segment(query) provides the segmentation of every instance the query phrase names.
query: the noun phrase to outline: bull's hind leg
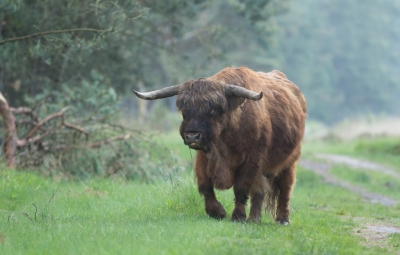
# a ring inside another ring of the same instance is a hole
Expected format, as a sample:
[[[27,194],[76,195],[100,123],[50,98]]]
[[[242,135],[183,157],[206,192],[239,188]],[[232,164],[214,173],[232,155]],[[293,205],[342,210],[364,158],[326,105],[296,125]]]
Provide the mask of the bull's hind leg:
[[[276,187],[278,190],[277,209],[275,222],[281,224],[285,225],[289,224],[289,218],[290,214],[289,203],[293,187],[294,187],[296,174],[295,171],[295,163],[293,165],[283,170],[276,178]]]
[[[203,195],[205,200],[205,209],[207,214],[211,217],[218,219],[222,219],[226,217],[226,212],[222,205],[217,201],[215,193],[212,184],[211,180],[207,174],[207,159],[202,151],[197,153],[195,164],[195,172],[196,174],[199,193]]]
[[[253,184],[250,190],[250,196],[251,204],[250,213],[248,218],[247,221],[259,223],[261,219],[262,207],[262,206],[265,196],[267,189],[267,181],[265,177],[260,173],[255,179]]]

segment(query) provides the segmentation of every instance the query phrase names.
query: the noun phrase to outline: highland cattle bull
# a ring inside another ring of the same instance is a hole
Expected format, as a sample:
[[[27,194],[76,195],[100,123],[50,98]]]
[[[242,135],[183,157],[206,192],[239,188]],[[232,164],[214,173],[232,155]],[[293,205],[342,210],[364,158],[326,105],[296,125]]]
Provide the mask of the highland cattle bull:
[[[246,202],[250,196],[251,206],[248,221],[260,222],[263,202],[275,217],[275,222],[285,225],[289,223],[289,202],[295,182],[295,166],[300,156],[302,139],[304,134],[306,114],[306,103],[304,97],[296,85],[289,81],[281,71],[273,71],[268,73],[256,72],[244,67],[238,68],[227,68],[210,77],[187,81],[181,85],[177,85],[146,93],[134,92],[141,99],[151,100],[169,97],[177,95],[176,105],[184,117],[179,130],[185,144],[197,151],[194,168],[197,179],[198,190],[204,197],[206,213],[211,217],[221,219],[226,216],[226,212],[214,193],[214,188],[224,190],[233,187],[235,199],[235,207],[231,216],[231,221],[244,221],[246,217]]]

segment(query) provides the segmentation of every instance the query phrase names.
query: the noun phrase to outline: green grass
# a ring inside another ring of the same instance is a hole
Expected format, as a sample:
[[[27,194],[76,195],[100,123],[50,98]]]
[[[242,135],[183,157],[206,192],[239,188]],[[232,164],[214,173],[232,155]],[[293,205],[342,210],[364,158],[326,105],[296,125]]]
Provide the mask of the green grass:
[[[389,175],[384,174],[371,171],[367,171],[360,169],[353,169],[343,165],[334,166],[331,170],[331,173],[335,176],[341,179],[360,187],[366,188],[367,190],[385,195],[394,199],[400,199],[400,181],[396,179]]]
[[[388,254],[397,248],[397,239],[393,236],[393,245],[386,249],[375,247],[366,248],[359,243],[359,238],[350,233],[357,226],[352,217],[393,218],[399,224],[400,207],[390,211],[379,205],[370,205],[362,201],[360,197],[333,186],[323,184],[313,173],[300,169],[292,205],[292,224],[287,227],[275,225],[270,217],[264,215],[261,224],[250,224],[232,223],[228,220],[218,221],[208,218],[203,210],[203,203],[190,176],[174,178],[170,183],[145,184],[118,180],[94,180],[84,183],[76,183],[66,182],[56,183],[27,172],[3,171],[0,178],[2,203],[0,207],[0,249],[3,254],[171,254],[374,254]],[[219,198],[230,213],[233,206],[233,191],[218,192]]]
[[[327,141],[309,141],[304,143],[302,153],[303,156],[308,157],[315,153],[329,153],[346,155],[379,163],[392,168],[400,173],[400,138],[396,137],[366,137],[347,141],[341,141],[337,140]]]
[[[354,235],[354,231],[370,221],[387,223],[400,227],[400,205],[390,208],[377,204],[370,204],[364,201],[361,196],[353,194],[347,190],[325,183],[320,177],[305,169],[299,168],[291,205],[291,225],[285,226],[275,225],[271,217],[264,214],[261,224],[232,223],[227,219],[220,221],[208,218],[204,210],[203,201],[197,191],[192,173],[182,171],[161,181],[146,183],[116,179],[91,179],[80,182],[61,181],[56,182],[27,171],[4,170],[0,172],[0,254],[387,254],[400,253],[399,234],[390,235],[385,246],[364,246],[365,241],[363,237]],[[387,180],[387,176],[361,171],[350,171],[341,165],[331,169],[333,174],[352,183],[395,198],[398,189],[385,191],[380,188]],[[157,143],[171,149],[173,155],[181,159],[181,164],[191,164],[191,155],[176,132],[157,136]],[[368,158],[368,152],[357,150],[345,144],[321,144],[314,144],[315,151],[356,155]],[[227,211],[229,217],[233,209],[233,191],[217,191],[217,196]],[[312,154],[312,144],[305,144],[305,157]],[[382,160],[386,157],[390,157],[379,151]],[[396,165],[396,159],[391,163]]]
[[[396,234],[392,234],[390,235],[389,244],[393,246],[394,247],[400,248],[400,234],[398,233],[394,233]]]
[[[176,130],[166,133],[160,133],[154,136],[153,139],[161,146],[163,146],[169,149],[170,149],[173,154],[178,156],[180,159],[188,161],[188,160],[192,160],[195,156],[196,154],[195,150],[190,150],[188,146],[184,145],[184,143],[179,133],[180,132]]]

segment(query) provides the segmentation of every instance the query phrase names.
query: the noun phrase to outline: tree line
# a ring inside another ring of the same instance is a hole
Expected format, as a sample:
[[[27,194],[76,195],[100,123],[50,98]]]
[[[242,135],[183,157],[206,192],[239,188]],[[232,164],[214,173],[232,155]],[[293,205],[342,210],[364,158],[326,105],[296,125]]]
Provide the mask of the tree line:
[[[139,131],[118,125],[120,99],[130,94],[132,89],[151,89],[180,82],[195,75],[204,76],[228,64],[232,58],[242,59],[246,57],[251,63],[248,52],[241,50],[244,45],[261,48],[266,52],[274,30],[271,17],[287,9],[287,1],[260,0],[256,1],[234,0],[220,2],[201,0],[177,0],[167,1],[145,0],[106,0],[100,1],[56,0],[33,1],[27,0],[2,0],[0,4],[0,109],[3,118],[5,138],[1,140],[8,165],[12,167],[39,167],[45,175],[60,175],[77,178],[98,174],[103,176],[121,174],[126,178],[140,178],[154,171],[175,171],[174,162],[168,161],[170,151],[154,147]],[[150,160],[155,151],[166,165],[161,167]],[[259,60],[260,65],[267,65]],[[230,54],[233,50],[238,54]]]
[[[235,0],[221,1],[199,0],[113,0],[91,1],[69,0],[1,0],[0,5],[0,110],[7,135],[1,141],[9,166],[28,167],[39,167],[45,175],[54,175],[57,168],[63,176],[83,178],[95,174],[106,176],[119,173],[128,178],[143,178],[150,171],[177,171],[173,161],[168,161],[169,151],[157,148],[157,154],[168,165],[161,168],[151,160],[155,147],[137,130],[117,125],[122,100],[133,97],[130,89],[149,90],[180,83],[187,79],[212,75],[226,66],[246,66],[261,71],[281,70],[302,89],[308,103],[308,118],[333,123],[354,116],[370,114],[399,114],[400,80],[398,71],[400,66],[400,29],[400,2],[393,0],[382,1],[318,0]]]
[[[331,123],[350,117],[369,114],[399,114],[397,103],[400,98],[400,79],[398,74],[400,54],[400,32],[397,28],[400,24],[400,4],[396,0],[378,1],[369,0],[361,2],[346,0],[323,1],[313,0],[280,0],[232,0],[220,2],[201,0],[144,1],[134,0],[74,1],[61,0],[53,1],[3,0],[0,5],[0,90],[14,107],[31,104],[45,97],[44,91],[58,90],[63,86],[79,87],[83,83],[92,84],[94,89],[98,83],[113,89],[120,95],[130,95],[132,88],[148,90],[182,82],[189,78],[211,75],[226,66],[248,66],[257,70],[268,71],[279,68],[303,90],[308,102],[309,118]]]

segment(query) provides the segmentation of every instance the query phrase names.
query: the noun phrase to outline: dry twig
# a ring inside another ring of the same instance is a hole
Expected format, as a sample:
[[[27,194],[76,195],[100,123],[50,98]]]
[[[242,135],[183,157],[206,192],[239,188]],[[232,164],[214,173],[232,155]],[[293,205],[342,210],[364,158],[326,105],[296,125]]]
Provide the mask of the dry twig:
[[[76,32],[91,32],[96,33],[100,35],[110,32],[114,32],[114,27],[111,27],[111,28],[103,30],[96,29],[90,28],[78,28],[74,29],[56,30],[40,32],[20,37],[10,38],[0,41],[0,45],[11,42],[19,41],[28,39],[40,36],[55,34],[69,33]]]

